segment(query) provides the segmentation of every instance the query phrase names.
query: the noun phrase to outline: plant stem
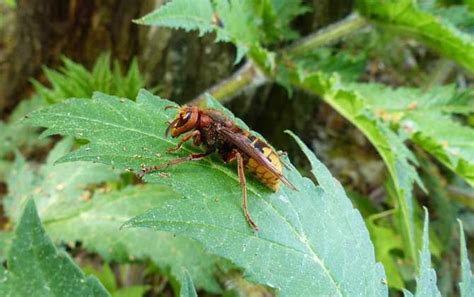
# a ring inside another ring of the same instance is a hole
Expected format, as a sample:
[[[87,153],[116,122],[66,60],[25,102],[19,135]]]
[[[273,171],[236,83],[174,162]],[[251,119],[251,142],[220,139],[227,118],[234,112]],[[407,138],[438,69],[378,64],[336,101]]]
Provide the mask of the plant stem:
[[[191,104],[197,105],[205,99],[207,94],[211,95],[222,103],[225,103],[248,88],[255,88],[265,83],[267,79],[263,73],[259,70],[251,60],[249,60],[238,70],[234,74],[228,78],[223,80],[206,91],[191,101]]]
[[[208,93],[215,97],[219,101],[223,103],[230,101],[232,98],[250,88],[254,88],[263,84],[269,80],[263,73],[255,62],[249,59],[247,63],[238,70],[231,76],[218,83],[191,101],[192,104],[198,104],[206,98],[205,94]],[[305,37],[288,47],[283,49],[280,53],[290,55],[299,55],[322,46],[329,44],[362,28],[368,24],[366,20],[357,14],[353,13],[337,23],[332,24]]]
[[[319,47],[326,45],[338,40],[343,37],[348,35],[368,25],[366,19],[362,17],[355,13],[353,13],[344,19],[340,21],[311,34],[298,41],[285,49],[286,53],[292,55],[300,55]]]

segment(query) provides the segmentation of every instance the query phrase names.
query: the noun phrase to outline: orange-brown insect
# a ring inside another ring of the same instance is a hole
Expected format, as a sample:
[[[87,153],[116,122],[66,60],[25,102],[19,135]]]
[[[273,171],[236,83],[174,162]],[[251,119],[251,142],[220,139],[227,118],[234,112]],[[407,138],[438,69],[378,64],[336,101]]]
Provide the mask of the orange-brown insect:
[[[258,230],[257,226],[249,214],[247,206],[247,189],[244,169],[254,173],[259,180],[273,191],[277,191],[282,182],[291,188],[297,190],[282,174],[282,164],[278,154],[265,142],[241,128],[219,111],[214,109],[205,109],[185,105],[180,108],[177,115],[173,121],[169,123],[165,133],[166,137],[170,131],[173,138],[185,134],[176,146],[167,151],[172,152],[178,151],[184,143],[192,139],[195,146],[203,145],[207,151],[203,153],[194,154],[169,161],[164,164],[144,168],[140,175],[159,170],[188,161],[200,160],[214,152],[218,152],[225,163],[237,160],[239,178],[242,191],[242,205],[245,217],[252,228]]]

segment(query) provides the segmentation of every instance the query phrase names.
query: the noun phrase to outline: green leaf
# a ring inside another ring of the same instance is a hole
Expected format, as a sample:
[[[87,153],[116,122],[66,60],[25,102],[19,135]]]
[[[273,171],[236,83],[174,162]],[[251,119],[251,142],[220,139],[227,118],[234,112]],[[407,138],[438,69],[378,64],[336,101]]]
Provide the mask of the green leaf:
[[[112,297],[142,297],[149,288],[149,286],[145,285],[137,285],[119,288],[117,288],[116,278],[114,273],[111,269],[108,264],[103,264],[101,271],[89,265],[82,268],[86,275],[91,274],[98,278],[99,280],[110,293],[111,293]],[[124,268],[123,264],[120,268]]]
[[[113,191],[105,193],[93,194],[94,186],[106,181],[117,180],[118,176],[109,166],[87,162],[80,162],[55,164],[58,159],[70,151],[72,143],[72,139],[66,139],[56,145],[48,157],[47,163],[38,169],[34,169],[19,155],[8,179],[9,193],[4,203],[7,212],[12,220],[17,221],[18,211],[28,198],[34,198],[38,206],[38,210],[51,237],[57,242],[71,242],[80,241],[87,250],[98,253],[107,261],[130,262],[128,261],[151,259],[163,271],[168,273],[177,280],[181,279],[181,267],[186,267],[194,277],[198,286],[212,292],[219,292],[220,288],[214,277],[218,259],[207,254],[201,245],[191,240],[181,237],[176,237],[168,233],[156,232],[149,230],[119,230],[121,225],[128,219],[141,213],[154,206],[161,205],[177,194],[162,186],[130,187],[120,191]]]
[[[38,211],[43,221],[47,221],[56,220],[62,217],[68,217],[72,214],[77,212],[77,206],[73,203],[80,198],[89,185],[98,184],[105,181],[118,180],[118,174],[105,165],[101,164],[84,163],[72,164],[62,164],[55,167],[55,162],[62,156],[69,152],[74,141],[70,138],[62,141],[52,150],[48,157],[46,164],[36,171],[31,168],[19,154],[12,171],[7,180],[9,192],[4,201],[5,210],[9,217],[14,221],[18,220],[20,212],[27,200],[34,198],[38,206]]]
[[[11,246],[11,243],[13,238],[13,234],[10,232],[4,231],[0,231],[0,263],[2,263],[6,260],[9,247]]]
[[[117,286],[116,279],[114,273],[108,264],[106,264],[102,265],[101,269],[97,269],[91,265],[87,265],[82,267],[82,271],[83,271],[85,275],[94,275],[101,283],[105,288],[108,291],[113,294],[113,292],[117,290]]]
[[[431,257],[429,247],[429,217],[427,209],[425,207],[425,218],[423,232],[423,247],[420,253],[420,265],[417,280],[416,279],[417,285],[415,297],[430,297],[441,296],[436,284],[436,274],[435,270],[431,268]],[[405,296],[413,296],[410,292],[405,291]]]
[[[13,112],[10,116],[7,122],[0,122],[0,144],[0,161],[15,150],[23,149],[28,151],[44,145],[48,143],[48,141],[44,139],[38,139],[38,135],[37,130],[20,124],[17,121],[26,114],[45,105],[44,101],[39,96],[35,96],[30,99],[23,100]]]
[[[468,5],[454,5],[447,7],[431,7],[426,10],[435,15],[440,17],[460,29],[472,34],[474,29],[474,12],[470,11]]]
[[[119,289],[112,294],[112,297],[141,297],[146,295],[144,294],[148,291],[149,287],[147,286],[141,286],[137,285],[135,286],[131,286]]]
[[[448,168],[461,176],[472,186],[474,186],[474,145],[472,141],[474,138],[474,129],[460,124],[452,120],[449,116],[445,116],[433,114],[425,114],[417,113],[408,118],[407,122],[411,119],[415,125],[412,125],[413,129],[411,136],[412,141],[419,145],[435,157]]]
[[[142,187],[131,187],[124,190],[94,195],[90,202],[81,202],[78,196],[74,204],[78,210],[66,218],[59,218],[53,221],[45,222],[45,226],[53,238],[67,242],[80,240],[85,248],[90,251],[99,253],[107,261],[116,261],[124,263],[135,260],[150,259],[165,273],[179,281],[182,277],[182,266],[186,268],[193,277],[198,287],[203,288],[210,292],[218,293],[221,289],[214,276],[217,272],[217,264],[220,260],[216,257],[209,255],[200,244],[190,239],[163,232],[157,232],[147,229],[131,230],[125,229],[119,230],[121,225],[128,219],[137,215],[153,207],[164,205],[177,194],[162,186],[154,185],[146,185]]]
[[[268,15],[271,17],[268,19],[264,17],[264,23],[268,24],[265,29],[266,35],[274,35],[274,40],[284,40],[293,39],[299,36],[297,32],[291,29],[291,22],[298,16],[307,12],[311,9],[304,5],[301,0],[269,0],[261,2],[266,2],[270,4],[262,7],[265,11],[262,11],[263,16]]]
[[[110,296],[99,282],[93,277],[86,277],[74,263],[65,252],[58,251],[45,233],[37,213],[33,200],[29,200],[22,215],[19,223],[15,232],[15,236],[8,257],[8,271],[4,270],[3,265],[0,269],[1,280],[0,281],[0,296]]]
[[[158,26],[163,26],[177,29],[179,28],[187,31],[194,30],[198,30],[202,34],[213,32],[218,28],[213,22],[213,8],[210,0],[195,0],[191,1],[187,0],[174,0],[165,4],[154,11],[135,21],[140,24]]]
[[[197,294],[195,290],[193,282],[191,277],[187,271],[184,271],[182,281],[181,279],[181,284],[180,297],[197,297]]]
[[[134,98],[138,92],[145,84],[145,80],[140,74],[136,59],[132,60],[128,72],[124,74],[120,68],[118,61],[114,61],[113,66],[111,64],[110,54],[101,54],[93,67],[92,71],[88,71],[84,66],[65,57],[62,60],[65,65],[58,70],[53,70],[46,67],[43,68],[46,76],[51,84],[51,88],[48,87],[35,80],[32,81],[37,93],[48,103],[57,103],[71,97],[90,97],[96,91],[100,91],[127,98]]]
[[[400,88],[394,89],[378,84],[350,84],[350,88],[362,94],[363,99],[367,106],[379,117],[383,120],[394,123],[404,128],[412,141],[419,145],[431,154],[447,167],[465,179],[469,184],[474,185],[474,145],[472,141],[474,137],[474,129],[454,121],[449,114],[454,113],[474,113],[474,107],[471,96],[463,96],[457,93],[453,86],[434,88],[428,92],[413,88]]]
[[[316,50],[306,52],[304,55],[300,55],[296,60],[297,67],[300,69],[304,69],[305,72],[310,72],[319,71],[329,73],[333,73],[337,72],[341,77],[341,79],[345,82],[357,81],[365,69],[367,60],[366,53],[354,54],[352,49],[341,50],[339,49],[336,51],[330,48],[321,48]]]
[[[474,72],[474,38],[469,34],[461,32],[455,27],[444,19],[432,15],[419,9],[415,1],[409,0],[390,0],[381,2],[377,0],[358,0],[357,5],[360,13],[381,26],[386,27],[400,33],[416,38],[434,50],[452,59],[471,72]]]
[[[461,270],[461,281],[459,285],[461,296],[462,297],[474,296],[474,276],[471,270],[470,266],[470,262],[468,258],[468,252],[466,246],[466,242],[464,234],[463,226],[462,221],[459,220],[460,232],[460,248]]]
[[[391,228],[380,226],[375,223],[375,217],[377,214],[366,219],[366,224],[369,230],[374,247],[375,247],[376,259],[382,263],[386,272],[388,285],[393,288],[402,289],[404,285],[402,277],[392,252],[395,250],[403,250],[403,245],[400,236]]]
[[[413,185],[416,180],[420,185],[421,183],[414,167],[411,163],[416,163],[416,159],[404,144],[402,138],[391,130],[387,124],[377,119],[375,115],[369,110],[360,94],[352,90],[341,82],[340,78],[336,75],[330,76],[321,72],[316,72],[300,77],[292,77],[292,82],[306,90],[320,96],[326,102],[363,132],[368,139],[375,147],[381,156],[385,163],[395,186],[395,192],[398,204],[398,209],[401,220],[403,241],[407,255],[417,262],[414,220],[414,203],[412,195]]]
[[[273,193],[253,178],[248,179],[250,210],[261,229],[260,233],[254,233],[247,224],[240,205],[241,193],[236,170],[213,158],[170,168],[164,174],[154,173],[146,176],[146,181],[170,185],[182,198],[175,197],[167,202],[128,222],[126,226],[147,227],[185,235],[198,240],[212,253],[229,259],[243,269],[250,280],[279,289],[281,296],[304,296],[309,294],[387,296],[387,287],[383,282],[384,276],[383,267],[375,262],[374,253],[367,230],[359,213],[352,206],[341,187],[321,164],[315,170],[322,186],[316,186],[308,179],[303,177],[293,168],[285,173],[299,191],[293,191],[283,186],[278,193]],[[165,153],[166,149],[176,144],[176,140],[164,139],[165,121],[171,119],[176,111],[163,109],[172,102],[161,99],[143,91],[135,102],[98,94],[92,99],[74,99],[33,113],[27,121],[32,124],[47,127],[46,135],[57,133],[75,135],[79,134],[91,142],[61,160],[93,160],[114,165],[118,168],[140,169],[142,164],[147,165],[158,164],[177,156]],[[186,146],[180,155],[195,151]]]
[[[299,1],[281,1],[275,0],[271,1],[235,0],[216,0],[213,5],[210,0],[172,0],[154,11],[137,20],[136,23],[153,26],[161,26],[175,29],[198,30],[200,34],[211,33],[216,33],[218,41],[229,41],[237,46],[236,63],[240,61],[247,52],[255,59],[263,59],[262,65],[271,63],[272,55],[259,45],[261,44],[274,42],[281,39],[292,38],[297,35],[289,27],[289,19],[306,11]]]
[[[3,160],[0,159],[0,181],[4,181],[9,172],[12,165],[12,162]]]

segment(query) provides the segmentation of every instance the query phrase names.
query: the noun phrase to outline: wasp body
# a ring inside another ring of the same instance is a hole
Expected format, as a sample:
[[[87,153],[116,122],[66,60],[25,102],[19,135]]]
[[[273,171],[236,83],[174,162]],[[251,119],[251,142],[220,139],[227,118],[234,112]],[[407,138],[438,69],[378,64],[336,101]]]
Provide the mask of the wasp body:
[[[176,165],[183,162],[200,160],[215,152],[219,153],[225,163],[237,160],[238,171],[242,192],[242,204],[245,216],[249,224],[253,229],[258,230],[257,226],[249,214],[247,206],[247,194],[246,181],[244,169],[254,174],[261,182],[274,191],[277,191],[282,182],[291,188],[296,189],[282,174],[282,164],[278,155],[267,143],[238,126],[221,112],[214,109],[204,109],[193,106],[182,106],[173,121],[168,123],[165,136],[171,131],[171,136],[175,138],[184,135],[176,146],[167,151],[174,152],[179,150],[185,142],[192,140],[194,145],[204,147],[206,152],[191,155],[173,160],[161,165],[144,168],[141,175],[163,169],[169,166]]]

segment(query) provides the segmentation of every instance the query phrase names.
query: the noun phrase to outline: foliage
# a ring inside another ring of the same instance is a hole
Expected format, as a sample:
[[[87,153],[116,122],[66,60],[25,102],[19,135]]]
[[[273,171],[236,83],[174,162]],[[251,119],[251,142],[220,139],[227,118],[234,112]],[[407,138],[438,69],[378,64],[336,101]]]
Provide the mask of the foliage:
[[[183,274],[183,278],[181,282],[182,283],[182,287],[180,293],[180,297],[197,297],[197,294],[194,288],[194,285],[192,279],[187,271],[186,270]]]
[[[418,274],[417,281],[416,297],[433,296],[441,296],[436,283],[436,274],[435,270],[431,268],[431,260],[429,248],[429,223],[427,210],[425,207],[425,218],[423,232],[423,247],[420,256],[421,262]],[[471,283],[474,279],[472,272],[470,269],[470,263],[467,255],[466,244],[461,220],[459,221],[460,229],[460,233],[461,275],[461,281],[459,284],[461,297],[470,296],[474,293],[474,288]],[[404,292],[406,297],[413,296],[413,294],[406,290]]]
[[[463,227],[462,221],[459,221],[460,229],[460,244],[461,266],[461,281],[459,284],[461,295],[463,297],[472,296],[474,293],[474,276],[471,270],[470,266],[470,262],[468,256],[465,237]]]
[[[144,296],[145,292],[149,289],[148,286],[142,285],[136,285],[119,288],[119,285],[112,270],[109,265],[106,264],[99,270],[91,266],[86,266],[82,269],[86,275],[91,274],[98,278],[108,292],[114,297],[140,297]]]
[[[376,254],[376,259],[382,263],[386,272],[387,277],[387,281],[390,286],[401,290],[404,287],[404,283],[399,271],[395,258],[391,252],[398,250],[403,250],[402,240],[392,228],[385,226],[379,226],[375,221],[375,214],[371,217],[367,217],[366,224],[371,236],[372,241],[374,245]]]
[[[419,178],[412,164],[417,162],[414,155],[407,149],[400,138],[385,124],[380,121],[367,109],[362,97],[357,93],[346,87],[342,84],[337,76],[329,76],[321,72],[317,72],[303,77],[294,79],[304,88],[319,95],[336,110],[355,125],[359,129],[363,132],[375,147],[385,162],[395,187],[396,196],[398,200],[398,209],[402,226],[402,235],[404,238],[404,242],[406,253],[416,261],[416,248],[414,218],[414,203],[412,195],[412,188],[415,181],[419,182]]]
[[[139,72],[137,60],[133,60],[126,74],[122,74],[118,61],[114,61],[112,69],[109,54],[103,54],[97,60],[92,70],[89,71],[81,65],[63,56],[64,67],[56,70],[46,67],[42,68],[52,88],[46,86],[35,80],[32,81],[38,94],[20,102],[6,122],[0,121],[0,164],[0,180],[4,179],[4,173],[11,165],[10,157],[14,151],[19,150],[28,155],[38,148],[45,147],[50,141],[46,139],[39,139],[37,130],[27,126],[19,124],[18,121],[28,113],[41,107],[59,102],[71,97],[90,97],[94,91],[105,91],[118,96],[134,98],[140,89],[145,85],[145,81]]]
[[[71,97],[90,97],[94,91],[99,91],[106,92],[118,96],[128,98],[134,98],[138,92],[145,84],[144,80],[139,71],[137,60],[133,59],[126,74],[122,74],[122,70],[118,61],[114,61],[112,66],[110,54],[103,54],[97,60],[91,71],[89,71],[83,66],[65,57],[62,58],[64,66],[56,70],[45,67],[43,69],[44,73],[51,85],[51,88],[35,80],[32,81],[37,93],[49,104],[57,103]]]
[[[381,2],[373,0],[357,0],[359,12],[373,21],[380,25],[396,31],[416,38],[428,46],[446,56],[451,58],[471,72],[474,72],[474,37],[459,30],[444,19],[438,18],[430,14],[419,9],[415,1],[409,0],[394,0]]]
[[[260,44],[270,44],[284,40],[293,39],[299,35],[288,26],[293,18],[307,11],[301,0],[290,1],[276,0],[253,1],[249,0],[242,1],[236,0],[219,0],[215,1],[207,0],[190,1],[186,0],[176,0],[170,2],[136,21],[140,24],[162,26],[187,30],[197,30],[202,34],[212,32],[216,33],[218,41],[229,41],[237,45],[237,54],[236,61],[240,61],[244,54],[251,51],[256,55],[264,54],[264,62],[270,62],[271,57],[263,52]]]
[[[310,162],[312,176],[318,183],[304,177],[290,164],[284,174],[299,188],[297,192],[284,188],[273,194],[253,178],[249,178],[250,210],[262,230],[256,234],[247,226],[240,207],[241,194],[234,165],[224,165],[216,157],[147,175],[145,185],[137,184],[131,173],[119,174],[124,170],[138,172],[143,166],[154,165],[197,151],[195,147],[185,146],[180,154],[163,153],[177,142],[163,137],[166,121],[171,120],[175,110],[165,111],[163,106],[175,104],[138,89],[145,86],[135,59],[125,75],[115,61],[112,66],[109,55],[101,56],[90,73],[81,65],[64,58],[64,67],[59,70],[44,69],[52,89],[33,81],[39,95],[19,108],[5,124],[0,123],[0,156],[0,177],[7,175],[9,192],[3,203],[11,223],[18,222],[22,206],[34,198],[46,229],[56,243],[80,241],[87,252],[98,253],[103,260],[122,264],[149,259],[171,280],[174,290],[184,296],[197,296],[194,285],[214,294],[222,292],[216,276],[224,266],[241,269],[248,280],[273,288],[280,296],[333,295],[388,296],[388,287],[403,290],[406,296],[412,296],[406,286],[418,296],[440,296],[435,271],[431,266],[431,255],[451,258],[442,262],[439,269],[441,291],[444,274],[453,275],[451,262],[459,257],[452,250],[452,227],[457,215],[472,221],[472,214],[462,207],[472,205],[469,195],[474,183],[473,106],[472,74],[474,70],[474,5],[472,1],[400,0],[356,0],[355,14],[285,48],[285,43],[300,37],[293,27],[296,18],[309,10],[302,1],[276,0],[172,0],[135,22],[142,24],[215,34],[216,41],[231,42],[236,48],[236,62],[246,58],[256,80],[276,81],[291,93],[295,87],[318,96],[365,135],[385,163],[389,175],[385,184],[383,198],[377,205],[363,195],[351,200],[359,210],[353,208],[343,188],[301,140],[290,132]],[[43,166],[29,163],[16,151],[45,145],[47,139],[36,140],[36,130],[15,123],[22,115],[48,103],[56,105],[32,113],[24,122],[46,128],[42,136],[58,134],[76,137],[58,143]],[[461,225],[460,276],[459,289],[462,297],[474,295],[474,284],[463,229]],[[147,287],[118,288],[108,264],[101,271],[90,269],[114,296],[142,294]],[[15,253],[11,232],[0,232],[0,259],[4,258],[9,245]],[[242,127],[249,127],[208,95],[207,106],[221,110]],[[431,206],[433,232],[429,234],[427,209],[423,224],[420,204]],[[367,24],[371,27],[339,43],[330,44],[339,37],[345,36]],[[453,191],[462,192],[469,198],[454,199]],[[460,70],[445,58],[451,59],[468,71]],[[417,270],[416,291],[410,287]],[[16,163],[11,164],[12,152],[16,153]],[[424,45],[438,53],[440,57],[425,49]],[[424,185],[416,170],[419,165]],[[416,183],[422,191],[414,191]]]
[[[436,272],[431,267],[431,257],[429,249],[429,222],[428,213],[425,208],[425,218],[423,232],[423,246],[422,250],[420,254],[420,263],[419,274],[417,280],[417,287],[415,296],[419,297],[426,296],[435,296],[442,297],[437,287],[436,280]],[[412,296],[412,294],[405,290],[405,296]]]
[[[70,151],[73,139],[65,139],[52,150],[45,165],[35,169],[20,156],[17,157],[14,167],[7,181],[10,191],[4,201],[5,210],[13,222],[18,220],[20,210],[29,199],[34,199],[38,207],[38,211],[50,236],[57,242],[72,242],[79,241],[90,251],[99,253],[107,261],[117,261],[125,263],[131,260],[151,259],[164,271],[169,271],[171,277],[180,280],[183,266],[188,269],[198,285],[211,292],[219,292],[220,289],[213,276],[216,269],[217,258],[209,256],[200,245],[193,241],[166,233],[159,233],[146,230],[125,230],[119,231],[120,227],[126,219],[137,215],[154,206],[166,203],[175,193],[161,186],[130,187],[122,190],[109,190],[103,193],[104,189],[99,187],[102,182],[118,181],[118,174],[105,165],[82,162],[55,164],[58,159]]]
[[[7,122],[0,122],[0,143],[3,143],[0,147],[0,160],[5,158],[5,157],[16,149],[25,148],[33,148],[45,145],[48,141],[44,139],[38,139],[36,130],[17,123],[18,119],[24,116],[28,113],[45,105],[40,97],[36,96],[27,100],[23,100],[11,115]]]
[[[226,166],[212,160],[186,164],[168,171],[169,177],[163,177],[158,173],[147,176],[146,181],[168,185],[185,198],[175,197],[162,206],[158,206],[128,222],[125,226],[148,227],[190,236],[203,243],[209,251],[228,259],[245,269],[248,279],[277,288],[282,296],[311,293],[351,295],[356,294],[378,296],[387,294],[387,288],[382,282],[384,275],[383,268],[375,262],[373,250],[368,233],[358,212],[353,209],[341,186],[337,183],[322,164],[303,146],[313,165],[314,173],[320,184],[316,186],[308,179],[304,178],[293,168],[286,174],[299,191],[294,191],[284,188],[277,193],[271,193],[258,183],[252,180],[249,187],[250,210],[262,231],[256,234],[247,226],[239,205],[240,193],[237,174]],[[162,122],[171,118],[171,112],[163,110],[165,106],[173,103],[142,91],[135,102],[97,93],[92,100],[84,99],[75,99],[32,113],[26,121],[31,124],[47,127],[44,135],[59,134],[74,135],[91,141],[79,149],[61,158],[59,162],[85,160],[112,164],[118,168],[140,169],[142,164],[150,165],[173,158],[169,153],[157,157],[154,150],[163,151],[177,142],[163,138],[165,126],[151,124],[156,121]],[[122,142],[126,134],[126,143]],[[352,242],[359,242],[353,247]],[[358,257],[351,257],[356,252]]]
[[[65,252],[58,251],[45,233],[37,213],[33,200],[28,200],[16,230],[14,239],[8,255],[8,271],[2,266],[0,266],[0,273],[1,277],[0,288],[0,292],[2,296],[110,296],[96,278],[92,277],[86,277],[74,263]]]
[[[451,86],[434,88],[428,92],[413,88],[405,88],[391,89],[379,84],[353,84],[349,87],[363,95],[365,106],[372,110],[382,120],[395,124],[403,128],[408,134],[411,140],[425,149],[442,163],[465,179],[474,186],[474,146],[470,145],[471,141],[474,137],[474,129],[463,125],[453,119],[453,113],[466,114],[474,112],[474,97],[470,94],[460,94]]]

